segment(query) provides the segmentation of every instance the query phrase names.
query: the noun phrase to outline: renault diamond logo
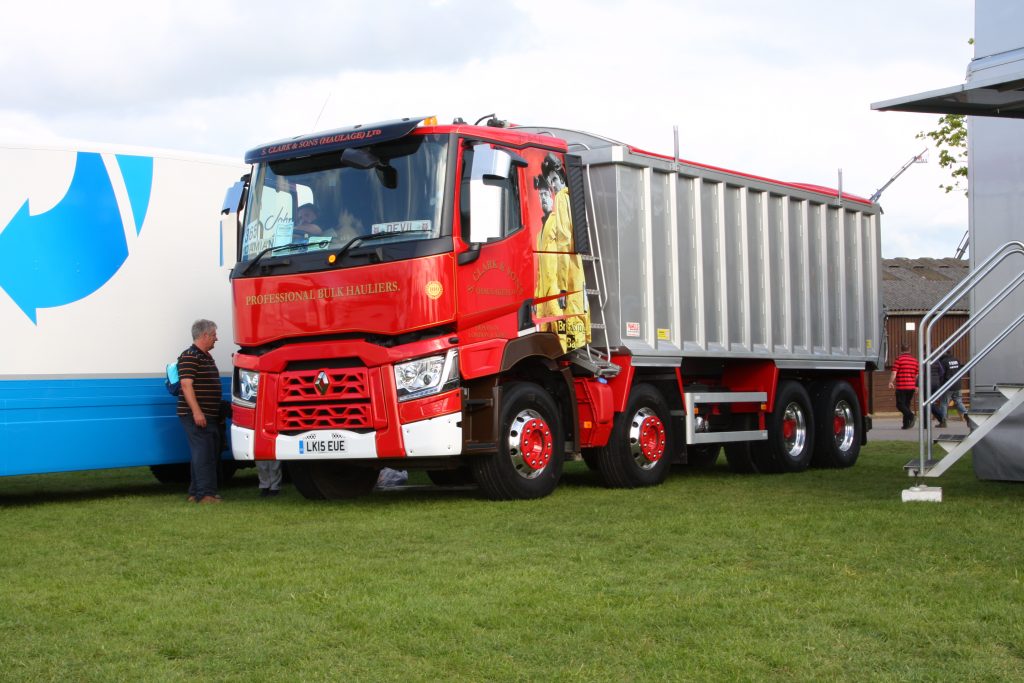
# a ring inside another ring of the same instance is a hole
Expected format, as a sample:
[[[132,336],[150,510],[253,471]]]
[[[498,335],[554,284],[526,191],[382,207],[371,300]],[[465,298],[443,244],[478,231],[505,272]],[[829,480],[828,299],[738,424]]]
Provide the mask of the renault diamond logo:
[[[314,382],[314,386],[320,395],[326,395],[330,385],[330,379],[325,371],[321,370],[318,374]]]

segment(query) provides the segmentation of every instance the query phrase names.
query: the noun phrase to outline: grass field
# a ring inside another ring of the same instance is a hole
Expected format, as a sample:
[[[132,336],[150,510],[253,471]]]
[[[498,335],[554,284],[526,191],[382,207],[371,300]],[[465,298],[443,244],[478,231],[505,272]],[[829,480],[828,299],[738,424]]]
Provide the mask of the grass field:
[[[278,499],[258,499],[253,473],[241,473],[221,506],[188,506],[183,492],[158,485],[144,469],[0,479],[0,679],[80,681],[157,680],[578,681],[709,680],[1024,681],[1024,485],[976,481],[968,461],[958,464],[942,480],[946,502],[902,504],[903,464],[916,454],[916,444],[880,442],[866,447],[855,469],[780,476],[739,476],[720,466],[706,472],[677,471],[664,486],[641,490],[601,489],[581,463],[572,463],[555,495],[539,501],[498,503],[481,500],[470,490],[420,489],[378,493],[355,502],[304,501],[290,486]]]

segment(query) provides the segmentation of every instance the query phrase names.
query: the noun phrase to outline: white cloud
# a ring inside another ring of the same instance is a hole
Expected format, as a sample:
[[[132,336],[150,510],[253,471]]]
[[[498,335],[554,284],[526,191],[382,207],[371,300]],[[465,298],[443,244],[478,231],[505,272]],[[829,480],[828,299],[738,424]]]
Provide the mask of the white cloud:
[[[917,4],[866,0],[855,5],[824,0],[793,0],[783,3],[743,0],[720,4],[683,0],[661,2],[563,1],[383,3],[313,2],[289,5],[264,1],[189,2],[171,4],[126,2],[18,4],[0,27],[0,64],[8,85],[0,112],[0,135],[37,139],[58,136],[187,149],[238,157],[262,142],[320,129],[420,114],[471,120],[492,112],[516,122],[578,128],[667,154],[672,152],[672,125],[679,124],[683,158],[780,179],[833,186],[842,166],[845,191],[868,196],[925,145],[913,135],[934,125],[935,116],[871,112],[869,103],[962,82],[971,53],[972,7],[961,0],[934,0],[925,12]],[[913,166],[883,195],[883,253],[887,256],[950,256],[967,224],[966,200],[937,189],[946,176],[935,163]]]

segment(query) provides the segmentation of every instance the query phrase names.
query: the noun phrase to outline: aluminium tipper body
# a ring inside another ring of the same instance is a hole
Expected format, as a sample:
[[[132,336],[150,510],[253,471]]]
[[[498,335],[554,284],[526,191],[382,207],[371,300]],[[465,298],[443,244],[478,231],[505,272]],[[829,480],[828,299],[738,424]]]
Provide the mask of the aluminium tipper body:
[[[784,183],[653,155],[589,135],[559,130],[551,132],[569,142],[569,151],[581,157],[589,192],[587,211],[601,251],[598,266],[603,269],[608,291],[604,312],[608,345],[627,351],[639,362],[675,364],[683,357],[769,358],[792,367],[877,367],[882,350],[883,314],[880,292],[880,208],[864,199],[843,197],[825,188]]]

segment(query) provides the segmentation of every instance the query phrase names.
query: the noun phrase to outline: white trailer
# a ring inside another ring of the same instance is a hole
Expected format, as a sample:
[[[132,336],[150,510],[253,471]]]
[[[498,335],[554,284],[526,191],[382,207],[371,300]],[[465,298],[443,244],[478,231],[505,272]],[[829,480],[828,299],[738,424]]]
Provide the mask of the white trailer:
[[[0,319],[4,353],[0,355],[0,475],[10,475],[188,462],[189,452],[175,414],[175,400],[163,386],[164,369],[189,342],[189,327],[196,318],[212,319],[221,325],[223,342],[213,351],[226,384],[231,365],[231,310],[227,276],[234,252],[234,226],[222,231],[217,220],[226,189],[248,170],[241,162],[210,156],[110,145],[69,143],[54,145],[0,144],[0,168],[5,181],[0,187]]]

